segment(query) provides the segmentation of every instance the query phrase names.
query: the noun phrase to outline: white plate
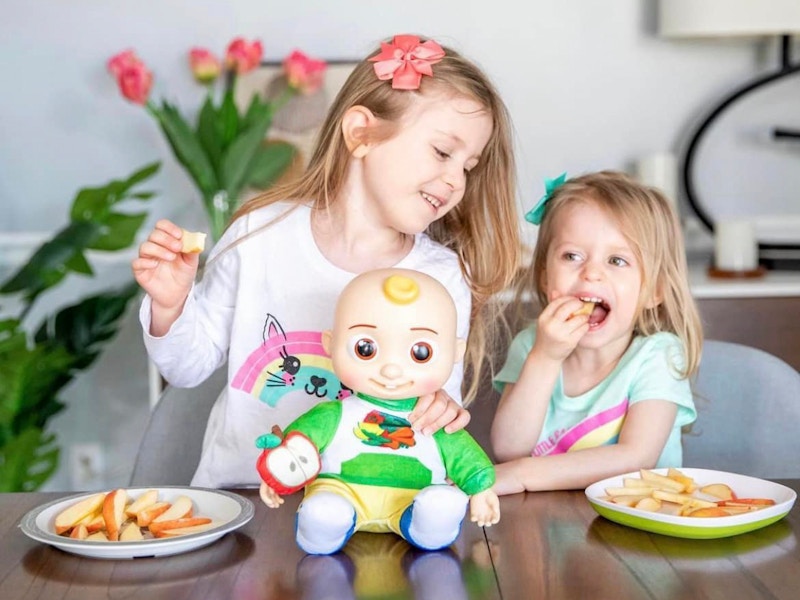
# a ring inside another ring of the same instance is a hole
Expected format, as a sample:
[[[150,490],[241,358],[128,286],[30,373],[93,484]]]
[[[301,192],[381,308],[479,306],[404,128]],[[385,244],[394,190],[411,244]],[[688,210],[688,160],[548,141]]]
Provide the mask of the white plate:
[[[54,524],[55,518],[62,510],[82,499],[97,493],[93,492],[56,500],[36,508],[26,514],[19,526],[26,535],[33,539],[77,555],[106,559],[125,559],[162,556],[186,552],[211,544],[227,533],[245,525],[254,515],[254,506],[248,499],[227,491],[200,488],[168,486],[153,488],[125,488],[131,497],[135,498],[149,489],[157,489],[159,500],[174,501],[179,495],[185,495],[192,499],[194,506],[194,514],[222,522],[218,527],[199,533],[172,538],[149,539],[129,542],[110,542],[77,540],[55,534]]]
[[[783,485],[753,477],[720,471],[692,468],[680,468],[681,472],[694,479],[698,486],[714,483],[724,483],[730,486],[739,498],[751,497],[772,498],[777,504],[759,510],[725,517],[684,517],[646,511],[613,503],[601,498],[606,496],[605,487],[623,487],[623,477],[639,478],[639,471],[605,479],[586,488],[585,494],[595,510],[601,515],[614,522],[651,532],[683,538],[702,539],[727,537],[759,529],[782,519],[791,509],[796,499],[795,491]],[[666,474],[668,469],[653,469],[657,473]]]

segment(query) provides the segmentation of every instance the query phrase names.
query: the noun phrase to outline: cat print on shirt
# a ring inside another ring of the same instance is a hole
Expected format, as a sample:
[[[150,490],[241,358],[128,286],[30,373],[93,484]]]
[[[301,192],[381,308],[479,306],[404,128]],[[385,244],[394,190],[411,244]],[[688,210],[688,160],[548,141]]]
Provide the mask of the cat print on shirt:
[[[322,346],[321,332],[307,331],[286,332],[275,316],[268,314],[264,325],[261,345],[249,355],[237,372],[231,384],[234,388],[242,390],[274,407],[289,393],[300,392],[314,398],[343,399],[352,394],[352,390],[342,385],[333,372],[330,358]]]

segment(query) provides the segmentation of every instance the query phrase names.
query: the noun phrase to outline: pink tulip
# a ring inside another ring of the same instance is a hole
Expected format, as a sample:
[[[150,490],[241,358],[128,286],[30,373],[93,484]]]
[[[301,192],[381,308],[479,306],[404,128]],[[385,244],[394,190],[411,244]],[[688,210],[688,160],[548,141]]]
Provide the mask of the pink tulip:
[[[116,78],[122,95],[131,102],[143,105],[147,103],[153,80],[152,73],[131,49],[116,55],[109,60],[107,65],[108,69]]]
[[[117,78],[125,68],[142,63],[142,62],[136,55],[134,51],[129,49],[115,55],[108,61],[107,66],[108,70]]]
[[[299,50],[295,50],[287,57],[283,60],[283,65],[289,85],[304,95],[309,95],[314,93],[320,89],[324,82],[324,75],[327,68],[327,62],[311,58]]]
[[[221,71],[221,65],[219,60],[207,49],[197,47],[190,50],[189,57],[190,67],[195,78],[199,83],[208,84],[214,81],[219,75]]]
[[[257,40],[249,44],[244,38],[236,38],[229,44],[226,54],[226,64],[228,68],[235,69],[238,75],[251,71],[260,64],[263,53],[261,42]]]

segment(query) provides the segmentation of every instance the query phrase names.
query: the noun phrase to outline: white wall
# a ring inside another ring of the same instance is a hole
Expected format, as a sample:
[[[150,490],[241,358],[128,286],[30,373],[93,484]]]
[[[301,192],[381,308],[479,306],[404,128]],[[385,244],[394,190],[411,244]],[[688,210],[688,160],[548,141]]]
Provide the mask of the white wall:
[[[260,37],[267,59],[279,59],[296,47],[326,59],[363,57],[380,39],[399,32],[421,32],[454,47],[481,64],[493,78],[510,108],[516,131],[521,205],[527,209],[541,193],[543,177],[608,167],[627,169],[636,158],[656,151],[680,152],[692,127],[711,103],[746,79],[776,65],[776,47],[747,42],[673,42],[656,37],[655,0],[540,0],[535,2],[468,0],[380,2],[361,0],[266,2],[262,0],[68,0],[30,0],[6,6],[0,25],[0,73],[4,73],[0,103],[0,203],[0,234],[21,231],[51,231],[63,225],[73,194],[79,187],[104,183],[160,157],[165,163],[154,184],[161,195],[151,202],[152,219],[164,215],[190,226],[204,223],[198,196],[170,153],[153,120],[140,108],[122,100],[104,66],[108,57],[125,48],[134,48],[155,73],[155,96],[167,96],[187,111],[196,109],[202,95],[185,65],[188,48],[199,44],[221,53],[233,36]],[[125,334],[119,343],[131,348],[122,355],[135,356],[137,381],[96,398],[90,382],[72,391],[80,405],[62,418],[63,437],[90,435],[76,423],[75,410],[94,416],[97,440],[110,444],[128,417],[140,432],[147,399],[142,397],[143,355],[136,335]],[[708,169],[701,182],[705,186],[725,181],[724,194],[749,194],[748,185],[773,188],[781,203],[795,207],[800,174],[780,175],[769,169],[769,183],[754,181],[758,174],[748,173],[744,184],[724,162]],[[794,100],[775,100],[785,116],[773,123],[798,126],[797,84],[786,92]],[[758,113],[762,122],[771,124],[770,103]],[[786,152],[796,162],[798,152],[783,150],[778,159],[786,167]],[[117,447],[117,460],[125,461],[125,452]],[[115,469],[127,475],[126,464]]]

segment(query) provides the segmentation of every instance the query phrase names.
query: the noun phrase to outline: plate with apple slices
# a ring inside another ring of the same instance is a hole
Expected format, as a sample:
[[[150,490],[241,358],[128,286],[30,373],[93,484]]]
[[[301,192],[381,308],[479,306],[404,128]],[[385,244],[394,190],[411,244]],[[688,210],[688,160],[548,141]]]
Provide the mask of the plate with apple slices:
[[[780,484],[759,478],[721,471],[695,468],[643,470],[605,479],[588,486],[585,491],[587,499],[598,514],[614,522],[642,530],[680,538],[707,539],[728,537],[760,529],[778,521],[788,514],[794,504],[797,495],[795,491]],[[635,488],[641,484],[641,491]]]
[[[248,499],[228,491],[193,487],[164,486],[155,488],[121,488],[114,490],[81,494],[56,500],[35,508],[25,515],[19,526],[26,536],[73,554],[102,559],[125,559],[164,556],[190,551],[211,544],[227,533],[236,530],[252,519],[255,507]]]

